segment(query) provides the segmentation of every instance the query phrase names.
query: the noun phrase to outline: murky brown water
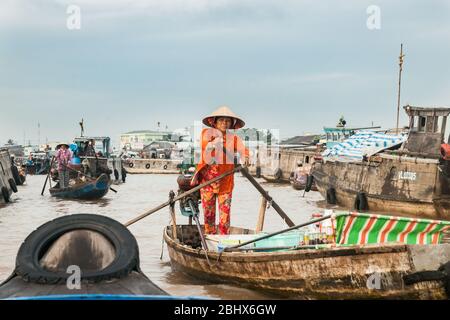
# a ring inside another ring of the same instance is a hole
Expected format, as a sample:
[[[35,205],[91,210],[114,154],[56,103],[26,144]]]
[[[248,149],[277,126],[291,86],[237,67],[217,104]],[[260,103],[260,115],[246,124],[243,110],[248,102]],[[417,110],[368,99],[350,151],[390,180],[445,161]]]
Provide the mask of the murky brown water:
[[[167,200],[169,191],[177,189],[176,175],[127,175],[127,183],[114,187],[119,193],[110,192],[102,200],[82,202],[56,199],[50,196],[47,190],[44,196],[40,195],[45,176],[27,176],[27,185],[20,187],[19,192],[13,195],[13,202],[7,205],[0,204],[0,282],[6,279],[14,269],[16,254],[20,245],[28,234],[44,223],[60,216],[78,213],[86,213],[106,215],[123,223]],[[190,295],[229,299],[260,299],[277,298],[268,294],[231,285],[215,284],[208,283],[171,270],[169,257],[165,245],[163,259],[160,261],[163,228],[170,222],[170,215],[167,207],[129,227],[137,239],[139,246],[142,271],[154,282],[172,295]],[[281,185],[263,183],[264,187],[280,205],[295,223],[306,222],[317,209],[316,202],[323,199],[318,192],[309,192],[302,198],[303,191],[295,191],[289,184]],[[248,181],[240,175],[236,175],[232,206],[231,219],[232,225],[255,229],[260,201],[260,195]],[[265,231],[276,231],[287,227],[275,211],[271,209],[266,212]],[[177,213],[177,223],[187,223],[187,218]]]

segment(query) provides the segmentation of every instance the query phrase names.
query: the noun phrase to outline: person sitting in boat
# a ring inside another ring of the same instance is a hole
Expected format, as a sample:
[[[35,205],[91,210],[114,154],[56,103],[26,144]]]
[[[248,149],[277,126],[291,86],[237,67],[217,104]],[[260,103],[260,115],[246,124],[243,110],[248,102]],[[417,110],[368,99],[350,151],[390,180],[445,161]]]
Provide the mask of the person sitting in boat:
[[[65,188],[69,187],[69,164],[72,158],[72,154],[70,150],[69,149],[69,145],[65,143],[64,143],[57,145],[56,149],[57,151],[55,158],[58,164],[58,172],[59,184],[59,188]]]
[[[296,182],[302,184],[306,184],[306,180],[307,172],[303,166],[303,162],[299,161],[297,163],[297,168],[295,172],[294,173],[294,178],[293,176],[294,182]]]
[[[194,175],[191,182],[191,186],[208,181],[226,172],[233,170],[235,166],[235,156],[238,152],[245,160],[244,166],[248,166],[249,162],[249,152],[239,137],[228,130],[233,129],[237,129],[241,128],[245,125],[244,121],[237,116],[227,106],[222,106],[210,115],[203,119],[203,123],[210,128],[206,128],[202,130],[201,141],[201,156]],[[204,226],[206,234],[229,234],[230,228],[230,211],[234,181],[234,176],[230,175],[222,179],[205,187],[200,190],[202,205],[204,213]],[[220,214],[219,220],[218,231],[216,228],[216,199],[218,202]]]
[[[94,139],[90,139],[86,145],[83,152],[84,156],[90,156],[94,157],[96,156],[95,145],[95,141]]]

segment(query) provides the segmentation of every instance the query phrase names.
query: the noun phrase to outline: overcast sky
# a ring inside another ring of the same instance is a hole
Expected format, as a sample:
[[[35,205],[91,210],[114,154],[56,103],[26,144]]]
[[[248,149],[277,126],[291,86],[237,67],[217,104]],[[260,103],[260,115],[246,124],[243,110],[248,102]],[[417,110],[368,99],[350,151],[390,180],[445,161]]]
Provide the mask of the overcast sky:
[[[335,125],[342,114],[350,126],[377,125],[394,128],[397,101],[398,61],[400,43],[404,42],[405,58],[401,103],[422,106],[450,106],[450,0],[433,1],[297,0],[127,0],[0,0],[0,145],[10,137],[21,143],[28,141],[37,142],[39,122],[41,141],[70,140],[79,133],[78,121],[84,117],[87,135],[110,135],[116,143],[121,132],[142,129],[155,129],[158,121],[172,129],[191,125],[220,105],[226,104],[243,117],[249,127],[279,129],[282,138],[310,132],[321,132],[323,127]],[[81,8],[81,29],[67,29],[67,7],[72,4]],[[367,7],[377,5],[380,9],[380,29],[369,30]],[[402,125],[407,123],[402,110]]]

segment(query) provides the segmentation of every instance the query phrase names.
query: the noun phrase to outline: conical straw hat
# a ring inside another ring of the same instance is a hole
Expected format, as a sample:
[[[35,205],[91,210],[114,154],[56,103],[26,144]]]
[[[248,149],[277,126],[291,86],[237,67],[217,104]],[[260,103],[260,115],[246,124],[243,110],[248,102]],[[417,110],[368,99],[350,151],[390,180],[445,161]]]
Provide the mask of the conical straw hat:
[[[237,129],[242,128],[245,124],[245,122],[226,106],[221,106],[216,110],[208,116],[203,119],[203,124],[210,127],[214,127],[215,118],[220,117],[229,117],[233,119],[233,123],[231,127],[231,129]]]

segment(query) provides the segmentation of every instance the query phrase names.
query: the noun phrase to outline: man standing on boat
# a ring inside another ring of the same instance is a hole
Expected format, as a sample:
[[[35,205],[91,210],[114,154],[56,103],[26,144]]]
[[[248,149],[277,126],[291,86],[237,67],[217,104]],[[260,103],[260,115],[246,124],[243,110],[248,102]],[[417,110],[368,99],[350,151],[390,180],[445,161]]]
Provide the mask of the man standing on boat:
[[[245,165],[248,166],[249,162],[249,152],[240,138],[229,130],[242,128],[245,124],[244,121],[237,116],[226,106],[222,106],[210,115],[203,119],[203,123],[210,128],[206,128],[202,130],[201,141],[201,157],[192,180],[192,185],[206,182],[226,172],[233,170],[237,161],[235,159],[236,153],[239,153],[241,157],[245,159]],[[230,224],[230,212],[232,196],[232,191],[234,187],[234,176],[230,175],[222,179],[205,187],[200,190],[201,197],[204,214],[204,225],[206,234],[229,234]],[[218,203],[220,213],[218,231],[216,228],[216,198]]]
[[[63,143],[61,144],[60,144],[56,147],[57,151],[55,158],[58,164],[58,170],[59,186],[61,189],[69,187],[69,171],[68,166],[72,158],[72,155],[68,144]]]

